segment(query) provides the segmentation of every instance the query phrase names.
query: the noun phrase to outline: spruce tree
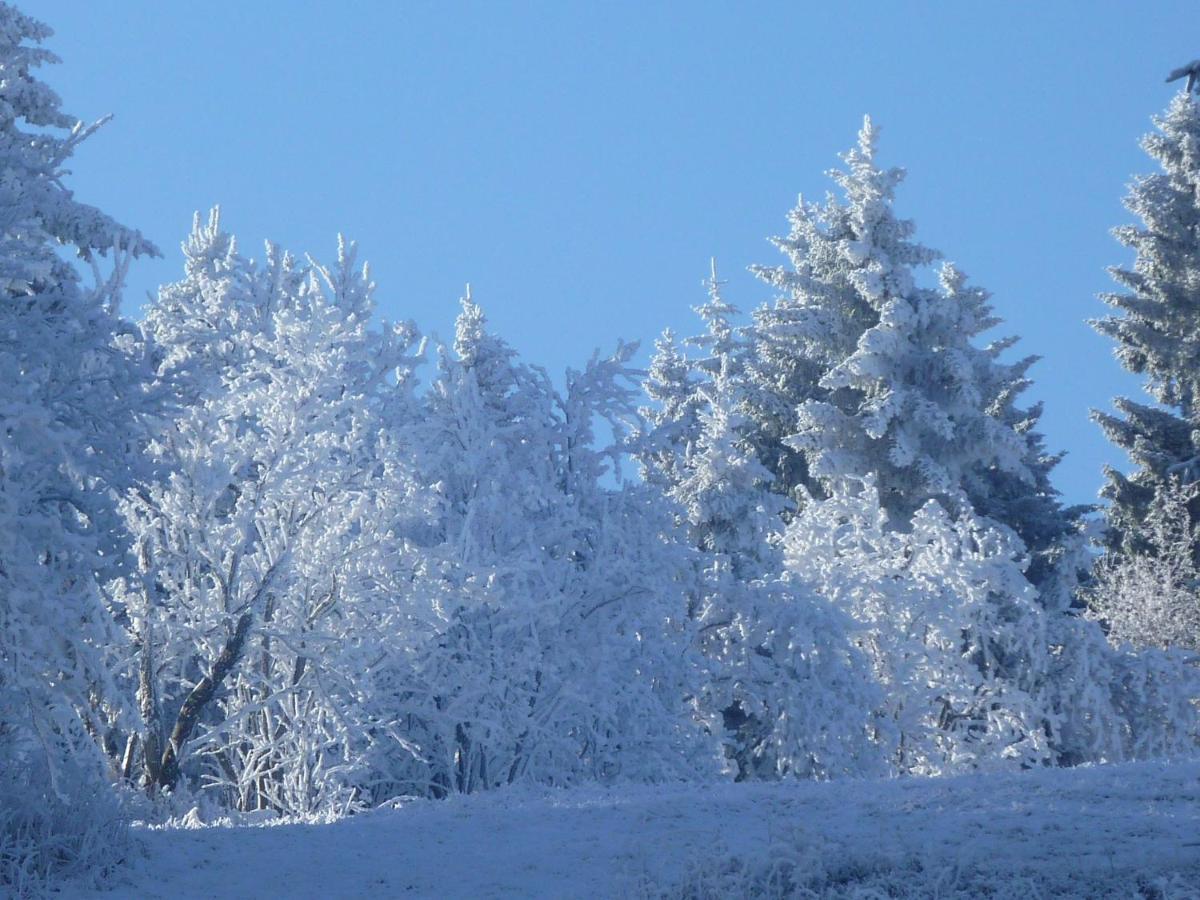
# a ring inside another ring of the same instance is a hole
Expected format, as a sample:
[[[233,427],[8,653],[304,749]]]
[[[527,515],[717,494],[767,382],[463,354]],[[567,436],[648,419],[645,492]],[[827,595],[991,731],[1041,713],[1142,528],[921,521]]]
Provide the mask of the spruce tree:
[[[706,283],[708,298],[696,311],[706,325],[704,334],[685,340],[686,355],[669,335],[657,348],[646,390],[659,407],[645,411],[652,426],[642,438],[641,458],[647,481],[663,491],[701,562],[690,609],[709,668],[699,707],[709,720],[720,723],[727,763],[738,780],[790,777],[811,778],[881,770],[884,756],[874,742],[874,711],[879,703],[864,656],[850,643],[848,618],[824,599],[785,577],[779,543],[785,517],[794,505],[771,486],[775,476],[760,460],[752,436],[746,377],[750,348],[746,329],[733,326],[738,309],[724,300],[714,266]]]
[[[894,193],[904,174],[900,169],[881,170],[875,165],[876,129],[866,120],[856,148],[844,156],[847,170],[829,173],[843,192],[843,201],[829,195],[823,204],[806,201],[803,195],[789,215],[789,235],[772,241],[788,259],[789,266],[756,266],[751,269],[763,281],[780,292],[774,303],[755,310],[752,337],[754,349],[748,364],[749,393],[760,456],[775,475],[777,488],[798,499],[804,492],[823,494],[822,482],[810,471],[812,459],[787,439],[796,432],[796,411],[809,400],[832,400],[833,391],[820,383],[825,376],[854,353],[861,336],[880,321],[880,299],[912,291],[914,268],[934,263],[939,254],[913,241],[914,223],[895,217],[892,208]]]
[[[644,390],[654,405],[638,410],[648,426],[639,443],[638,453],[644,480],[665,490],[676,488],[688,475],[688,461],[696,449],[702,426],[701,413],[713,395],[715,379],[723,372],[727,384],[743,384],[747,344],[743,330],[731,324],[740,311],[724,300],[714,258],[711,262],[710,277],[704,281],[708,295],[707,302],[693,309],[706,325],[705,333],[684,339],[682,348],[670,328],[655,342],[655,352],[643,383]]]
[[[748,358],[747,393],[760,457],[776,477],[776,487],[799,499],[806,493],[819,496],[872,475],[884,507],[903,522],[932,498],[954,513],[972,509],[1014,530],[1026,544],[1033,559],[1029,576],[1040,584],[1047,579],[1062,542],[1073,532],[1080,509],[1063,509],[1048,476],[1059,457],[1045,453],[1035,428],[1041,408],[1017,406],[1032,358],[1005,364],[998,357],[1015,342],[1007,338],[979,348],[971,341],[996,325],[986,292],[971,286],[953,265],[930,271],[940,254],[915,242],[913,222],[896,217],[892,202],[904,171],[880,168],[876,161],[877,130],[866,120],[857,147],[845,156],[846,170],[831,173],[843,193],[820,204],[802,201],[792,212],[790,236],[776,242],[792,266],[756,269],[760,277],[783,292],[774,304],[756,311]],[[937,287],[923,286],[936,274]]]
[[[700,428],[697,410],[699,401],[698,382],[694,363],[681,348],[672,330],[666,329],[655,342],[655,353],[641,385],[653,405],[638,410],[646,423],[645,433],[639,436],[638,454],[643,480],[663,491],[668,491],[686,476],[686,465]]]
[[[1159,164],[1160,172],[1135,179],[1124,205],[1142,221],[1115,229],[1115,237],[1137,254],[1132,267],[1111,269],[1112,278],[1124,289],[1101,298],[1117,312],[1093,323],[1097,330],[1115,341],[1115,353],[1125,369],[1144,377],[1144,387],[1152,404],[1121,397],[1113,401],[1118,414],[1094,411],[1093,416],[1109,439],[1126,451],[1135,468],[1129,476],[1109,467],[1101,494],[1108,502],[1106,544],[1112,550],[1127,556],[1159,553],[1166,548],[1155,547],[1155,531],[1140,527],[1150,517],[1156,498],[1170,494],[1170,481],[1194,482],[1200,478],[1200,124],[1200,109],[1192,96],[1182,92],[1173,99],[1164,115],[1153,119],[1157,130],[1143,138],[1142,147]],[[1200,498],[1193,497],[1188,505],[1192,526],[1200,524]],[[1200,562],[1200,544],[1195,551]]]

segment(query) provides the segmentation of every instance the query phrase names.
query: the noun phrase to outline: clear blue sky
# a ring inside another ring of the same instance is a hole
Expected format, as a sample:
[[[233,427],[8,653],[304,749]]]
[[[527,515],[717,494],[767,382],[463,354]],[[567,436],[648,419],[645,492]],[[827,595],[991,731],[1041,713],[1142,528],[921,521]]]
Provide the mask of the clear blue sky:
[[[909,169],[897,211],[917,221],[920,236],[993,292],[995,307],[1026,352],[1040,354],[1032,396],[1045,400],[1048,445],[1070,451],[1056,478],[1068,500],[1092,500],[1105,462],[1124,463],[1087,419],[1088,407],[1107,407],[1113,394],[1139,390],[1084,321],[1104,311],[1094,295],[1110,286],[1104,267],[1127,259],[1108,229],[1130,219],[1119,203],[1130,176],[1150,169],[1136,142],[1173,93],[1165,72],[1200,54],[1195,3],[670,3],[132,2],[43,0],[19,4],[57,30],[49,45],[65,62],[43,73],[75,116],[116,116],[73,160],[76,194],[144,231],[165,250],[165,259],[136,267],[127,310],[135,313],[148,289],[177,277],[190,214],[218,202],[244,249],[257,256],[264,238],[329,259],[338,230],[356,239],[374,268],[381,311],[447,337],[466,281],[498,330],[530,360],[558,370],[623,337],[650,343],[665,325],[690,334],[710,256],[716,255],[732,301],[748,310],[772,296],[744,268],[779,259],[764,238],[786,230],[785,214],[799,192],[817,197],[830,186],[823,174],[852,142],[864,112],[882,126],[882,161]]]

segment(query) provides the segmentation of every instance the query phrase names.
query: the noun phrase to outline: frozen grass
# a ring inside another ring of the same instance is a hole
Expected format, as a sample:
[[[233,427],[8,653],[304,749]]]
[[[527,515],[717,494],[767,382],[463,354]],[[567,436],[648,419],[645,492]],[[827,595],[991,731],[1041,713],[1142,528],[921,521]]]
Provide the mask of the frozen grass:
[[[99,781],[80,781],[85,787],[70,801],[54,792],[46,769],[14,764],[12,760],[0,759],[0,898],[39,896],[65,881],[77,886],[103,884],[115,871],[123,871],[136,852],[118,803]]]
[[[513,790],[444,801],[416,801],[330,824],[287,822],[221,826],[138,829],[146,856],[106,893],[79,889],[72,896],[164,898],[257,897],[611,897],[698,898],[769,896],[884,898],[1142,897],[1175,900],[1200,897],[1200,762],[1127,765],[929,780],[845,781],[827,783],[688,786],[547,792]]]

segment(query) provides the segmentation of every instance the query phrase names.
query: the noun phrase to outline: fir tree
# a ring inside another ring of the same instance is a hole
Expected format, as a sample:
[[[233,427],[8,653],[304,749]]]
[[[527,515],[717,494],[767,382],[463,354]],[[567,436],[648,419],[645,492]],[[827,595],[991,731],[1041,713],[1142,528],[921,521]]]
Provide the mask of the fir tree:
[[[723,282],[717,278],[715,258],[711,263],[710,277],[704,282],[708,292],[707,302],[693,309],[706,325],[705,333],[687,338],[680,344],[669,328],[655,343],[655,352],[642,386],[653,405],[639,410],[647,426],[639,441],[638,453],[644,480],[665,490],[676,488],[687,475],[690,457],[695,450],[702,425],[699,417],[711,396],[714,379],[723,371],[728,384],[741,383],[745,364],[746,344],[740,329],[734,327],[731,320],[739,314],[737,308],[726,302],[722,295]]]
[[[750,430],[745,374],[748,346],[741,331],[730,323],[739,310],[724,300],[713,260],[710,278],[705,281],[709,299],[694,310],[706,324],[706,333],[685,339],[684,346],[701,354],[684,352],[668,329],[659,341],[643,386],[655,406],[641,410],[647,425],[637,444],[644,480],[660,487],[684,508],[693,542],[702,549],[729,554],[742,577],[753,578],[778,568],[777,563],[763,568],[762,559],[770,555],[766,538],[781,528],[780,517],[790,505],[783,497],[768,495],[773,474],[761,464],[746,437]],[[728,536],[737,531],[737,540]]]
[[[686,466],[699,430],[697,380],[694,363],[681,349],[673,332],[668,328],[655,342],[655,352],[642,385],[653,405],[641,408],[640,412],[647,426],[637,449],[642,475],[646,482],[666,491],[686,477]]]

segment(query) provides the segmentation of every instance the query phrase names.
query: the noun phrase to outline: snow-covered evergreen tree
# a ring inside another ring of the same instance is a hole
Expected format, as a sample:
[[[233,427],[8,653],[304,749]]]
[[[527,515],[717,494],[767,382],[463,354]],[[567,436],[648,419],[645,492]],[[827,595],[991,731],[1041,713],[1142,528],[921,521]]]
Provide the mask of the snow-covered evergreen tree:
[[[731,321],[738,309],[724,300],[714,261],[711,276],[706,282],[708,301],[695,309],[707,326],[704,334],[685,340],[692,353],[683,352],[668,330],[659,342],[643,387],[653,405],[640,410],[646,425],[635,441],[645,482],[657,487],[680,506],[693,544],[703,552],[725,556],[740,581],[778,575],[780,558],[770,539],[782,529],[782,517],[792,504],[770,490],[774,475],[761,464],[746,437],[749,430],[745,378],[747,344]]]
[[[1136,470],[1128,476],[1110,467],[1102,494],[1108,501],[1106,545],[1127,556],[1158,552],[1154,533],[1143,528],[1157,495],[1162,495],[1172,477],[1188,482],[1200,481],[1200,288],[1200,235],[1196,234],[1200,211],[1200,110],[1194,97],[1183,91],[1173,99],[1164,116],[1155,119],[1157,131],[1143,138],[1142,147],[1161,167],[1157,173],[1136,179],[1124,203],[1142,224],[1121,226],[1114,232],[1119,241],[1137,254],[1132,268],[1114,268],[1110,273],[1124,291],[1102,297],[1117,312],[1093,323],[1099,332],[1114,339],[1116,356],[1129,371],[1144,376],[1144,385],[1153,405],[1119,397],[1114,403],[1118,415],[1097,411],[1092,414],[1107,436],[1128,454]],[[1193,497],[1188,506],[1193,525],[1200,522],[1200,499]],[[1199,563],[1200,544],[1193,545]]]
[[[655,344],[655,351],[642,386],[651,403],[639,411],[647,426],[638,441],[638,455],[644,481],[667,491],[674,489],[688,476],[690,456],[694,453],[702,426],[700,416],[712,393],[714,379],[723,371],[727,385],[741,384],[745,364],[746,342],[732,321],[739,313],[736,307],[726,302],[713,259],[710,278],[705,281],[709,299],[694,310],[707,327],[703,334],[687,338],[682,348],[669,328]]]
[[[949,265],[940,270],[937,289],[920,284],[939,254],[913,241],[914,223],[896,217],[892,204],[903,170],[880,168],[876,162],[877,131],[867,120],[856,147],[845,156],[846,170],[831,173],[844,195],[818,204],[802,200],[790,215],[791,233],[776,243],[789,259],[790,267],[756,268],[758,276],[782,292],[774,304],[756,311],[747,381],[758,452],[785,493],[825,495],[844,481],[874,476],[883,505],[903,522],[932,498],[957,514],[971,509],[1015,530],[1036,560],[1029,574],[1039,584],[1048,578],[1063,541],[1072,533],[1080,510],[1062,509],[1047,474],[1059,458],[1045,453],[1034,427],[1041,410],[1016,407],[1031,358],[1009,365],[996,358],[1014,342],[1006,339],[978,349],[971,341],[997,324],[983,291],[968,287],[962,274]]]
[[[1115,312],[1092,325],[1115,342],[1115,355],[1128,370],[1142,376],[1151,404],[1121,397],[1115,400],[1116,414],[1093,410],[1093,416],[1109,439],[1126,451],[1135,468],[1129,475],[1106,467],[1105,557],[1098,562],[1086,593],[1093,614],[1101,620],[1116,646],[1111,682],[1122,722],[1122,748],[1126,756],[1169,755],[1195,751],[1200,734],[1196,698],[1200,696],[1200,676],[1195,652],[1200,646],[1200,490],[1200,328],[1200,242],[1195,229],[1200,217],[1200,110],[1194,97],[1184,90],[1174,97],[1164,115],[1153,120],[1157,130],[1143,138],[1142,147],[1159,165],[1159,172],[1135,179],[1124,205],[1142,221],[1115,229],[1117,239],[1136,254],[1132,267],[1109,270],[1122,290],[1101,297]]]
[[[688,346],[704,351],[704,355],[693,363],[694,368],[709,380],[722,371],[732,377],[741,377],[746,365],[746,355],[749,349],[743,329],[734,325],[734,321],[740,314],[739,309],[725,299],[723,288],[726,283],[718,278],[716,263],[714,258],[710,263],[710,277],[704,282],[708,295],[706,302],[695,308],[695,312],[705,325],[705,333],[685,339]]]
[[[142,376],[138,348],[117,314],[122,278],[131,257],[157,251],[137,233],[119,225],[97,209],[78,203],[62,182],[66,160],[92,131],[61,111],[59,97],[35,76],[37,67],[56,59],[38,44],[51,34],[47,27],[0,2],[0,448],[0,893],[34,891],[36,877],[67,868],[92,876],[111,863],[121,838],[112,824],[114,809],[94,740],[105,742],[122,706],[112,666],[122,652],[119,634],[98,590],[98,579],[117,573],[125,555],[114,498],[132,466],[130,440],[136,429]],[[97,283],[85,288],[74,266],[58,252],[68,247],[92,267]],[[111,275],[100,275],[100,255],[111,260]]]
[[[694,364],[679,345],[673,332],[668,328],[655,342],[655,351],[643,382],[643,389],[653,404],[639,410],[647,424],[647,433],[641,437],[638,454],[643,480],[666,491],[686,477],[686,462],[699,429],[697,383]]]
[[[771,489],[773,474],[761,463],[748,436],[744,377],[746,343],[731,321],[738,311],[723,299],[714,264],[707,302],[696,310],[707,325],[705,333],[686,343],[700,354],[687,357],[665,342],[655,357],[647,392],[660,405],[646,412],[652,425],[641,439],[641,459],[648,482],[662,488],[700,556],[702,567],[691,609],[710,668],[701,705],[723,725],[727,755],[737,778],[822,777],[848,773],[867,774],[883,760],[874,740],[872,720],[877,698],[865,660],[848,641],[846,617],[823,599],[784,579],[778,539],[790,501]]]
[[[238,809],[271,809],[291,813],[340,810],[360,797],[373,742],[390,739],[388,713],[371,704],[373,677],[404,635],[388,624],[418,599],[392,590],[414,567],[397,524],[422,502],[390,435],[398,418],[411,415],[412,327],[371,327],[372,287],[365,269],[356,271],[353,245],[340,245],[337,267],[303,266],[270,244],[262,266],[241,256],[214,212],[206,224],[199,219],[185,245],[186,277],[162,289],[143,326],[156,354],[158,378],[179,400],[154,430],[150,451],[160,474],[130,494],[125,513],[138,542],[140,576],[118,584],[138,650],[141,729],[132,737],[125,764],[149,789],[214,786]]]
[[[682,506],[693,543],[701,550],[728,559],[734,576],[743,582],[776,575],[780,568],[779,554],[771,539],[781,530],[783,510],[789,505],[785,499],[769,491],[772,475],[759,461],[744,436],[745,419],[740,410],[740,393],[727,364],[697,394],[702,404],[698,411],[699,430],[679,483],[672,488],[671,497]]]
[[[880,170],[875,163],[876,129],[868,121],[860,134],[858,147],[845,156],[848,171],[829,173],[844,193],[842,202],[830,195],[822,205],[801,199],[789,214],[790,234],[773,242],[786,255],[791,266],[753,267],[759,278],[781,292],[774,303],[754,311],[754,349],[749,366],[758,442],[763,461],[776,474],[779,490],[798,495],[798,491],[820,492],[820,483],[810,472],[807,458],[786,441],[796,430],[796,412],[806,401],[827,399],[831,389],[821,385],[822,379],[856,351],[861,336],[880,321],[881,300],[913,291],[913,270],[936,261],[937,253],[911,240],[916,228],[911,221],[896,218],[892,210],[893,193],[903,177],[902,169]]]
[[[846,617],[825,600],[781,580],[782,560],[777,542],[786,500],[768,489],[771,478],[742,434],[737,396],[727,364],[703,392],[707,403],[700,417],[702,428],[687,476],[670,495],[683,509],[690,535],[706,562],[702,584],[703,600],[696,612],[705,651],[715,665],[706,699],[723,716],[729,750],[739,778],[792,776],[813,777],[869,773],[882,757],[872,743],[872,715],[877,700],[865,662],[848,641]]]

